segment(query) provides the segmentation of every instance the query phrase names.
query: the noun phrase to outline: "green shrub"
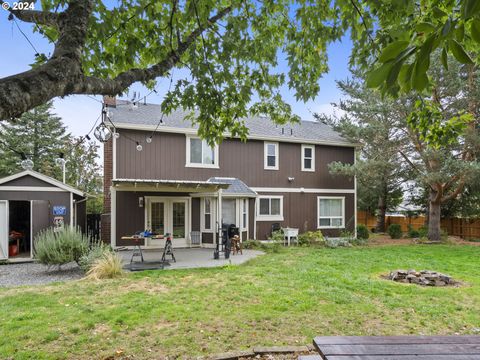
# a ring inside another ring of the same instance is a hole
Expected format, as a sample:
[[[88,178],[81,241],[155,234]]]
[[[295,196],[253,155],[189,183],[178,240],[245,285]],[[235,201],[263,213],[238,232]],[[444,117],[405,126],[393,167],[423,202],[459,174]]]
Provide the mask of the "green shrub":
[[[86,278],[92,280],[117,278],[123,276],[124,273],[123,268],[123,262],[121,257],[116,253],[110,251],[103,254],[100,258],[96,259],[86,274]]]
[[[51,266],[57,265],[58,266],[75,261],[75,262],[79,263],[80,258],[88,252],[89,245],[89,241],[87,237],[81,233],[80,229],[67,226],[62,229],[55,232],[53,228],[49,228],[40,232],[35,238],[34,255],[37,260],[44,265]]]
[[[359,224],[358,226],[357,224],[357,239],[367,240],[369,237],[369,233],[368,228],[364,225],[363,224]]]
[[[325,239],[323,235],[320,230],[316,231],[309,231],[298,235],[298,244],[301,246],[324,246],[325,244]]]
[[[272,232],[268,239],[273,241],[282,242],[284,241],[284,232],[282,230],[279,230]]]
[[[260,249],[262,244],[258,240],[248,239],[242,243],[242,247],[245,249]]]
[[[419,238],[420,236],[420,234],[418,230],[413,229],[413,228],[409,223],[408,228],[408,233],[407,233],[409,238]]]
[[[417,237],[424,238],[428,236],[428,228],[424,226],[423,226],[419,228],[418,231],[419,236]]]
[[[92,245],[87,253],[80,257],[79,261],[79,265],[83,271],[87,272],[93,265],[96,261],[98,259],[102,258],[104,255],[113,251],[111,246],[100,241],[93,244]]]
[[[402,227],[398,224],[392,224],[388,227],[387,231],[391,238],[394,239],[399,239],[401,238],[403,234],[401,228]]]

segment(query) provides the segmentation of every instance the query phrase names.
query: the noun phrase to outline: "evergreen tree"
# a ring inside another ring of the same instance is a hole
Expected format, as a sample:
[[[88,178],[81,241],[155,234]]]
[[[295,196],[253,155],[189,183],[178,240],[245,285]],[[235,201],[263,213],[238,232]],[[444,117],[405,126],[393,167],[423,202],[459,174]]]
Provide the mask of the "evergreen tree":
[[[405,143],[405,137],[398,129],[405,125],[405,112],[408,107],[404,102],[387,98],[383,98],[379,92],[367,88],[361,76],[354,76],[352,80],[338,81],[337,84],[346,98],[335,105],[343,111],[345,115],[326,118],[316,114],[318,120],[329,123],[346,138],[361,145],[355,165],[348,165],[336,162],[329,165],[331,173],[351,176],[356,175],[358,190],[358,205],[360,209],[376,213],[377,217],[376,231],[385,232],[385,215],[387,210],[392,210],[401,203],[403,190],[402,186],[406,177],[406,170],[399,151]]]
[[[0,174],[3,176],[22,171],[21,162],[24,155],[33,161],[33,170],[37,171],[49,176],[54,175],[56,165],[55,160],[60,154],[65,146],[69,136],[64,125],[59,117],[52,113],[52,103],[50,102],[25,113],[19,118],[1,123],[0,142],[3,151],[3,155],[0,161]]]

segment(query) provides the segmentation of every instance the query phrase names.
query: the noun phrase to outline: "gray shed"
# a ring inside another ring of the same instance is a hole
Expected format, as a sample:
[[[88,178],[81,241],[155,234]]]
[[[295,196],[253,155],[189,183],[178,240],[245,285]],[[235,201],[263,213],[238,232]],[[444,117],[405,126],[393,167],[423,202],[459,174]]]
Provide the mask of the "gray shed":
[[[85,233],[86,221],[86,197],[83,192],[52,178],[31,170],[28,170],[0,179],[0,259],[29,258],[33,257],[33,240],[38,232],[49,227],[60,227],[64,225],[79,226]]]

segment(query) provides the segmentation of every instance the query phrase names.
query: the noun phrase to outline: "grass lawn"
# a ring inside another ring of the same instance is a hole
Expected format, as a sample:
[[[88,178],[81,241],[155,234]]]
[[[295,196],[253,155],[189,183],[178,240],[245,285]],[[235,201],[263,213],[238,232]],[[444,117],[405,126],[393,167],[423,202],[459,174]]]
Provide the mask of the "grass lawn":
[[[259,345],[308,344],[315,335],[471,334],[480,332],[480,286],[479,267],[480,246],[417,245],[413,246],[387,246],[329,249],[290,249],[274,254],[267,254],[240,266],[229,266],[224,268],[133,273],[122,279],[97,282],[80,281],[46,286],[0,289],[0,358],[76,358],[83,359],[132,356],[136,358],[160,358],[164,356],[187,358]],[[446,273],[465,283],[461,288],[429,288],[380,280],[379,275],[398,268],[430,269]]]

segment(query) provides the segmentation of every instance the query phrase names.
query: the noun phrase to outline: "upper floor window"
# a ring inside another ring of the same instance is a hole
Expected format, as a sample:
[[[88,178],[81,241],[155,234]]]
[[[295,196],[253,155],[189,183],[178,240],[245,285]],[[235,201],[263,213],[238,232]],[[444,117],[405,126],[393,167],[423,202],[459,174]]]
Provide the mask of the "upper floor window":
[[[210,147],[206,141],[196,137],[192,137],[188,136],[186,139],[186,153],[187,157],[186,166],[191,167],[203,167],[218,168],[218,146]]]
[[[283,221],[283,196],[272,196],[258,196],[257,218],[259,221],[264,220]]]
[[[271,170],[278,170],[279,168],[279,144],[275,142],[265,142],[264,145],[264,169]]]
[[[318,228],[345,228],[344,203],[345,197],[318,197]]]
[[[302,163],[301,168],[302,171],[315,171],[315,146],[313,145],[302,145],[302,150],[301,148],[302,153],[301,158]]]

